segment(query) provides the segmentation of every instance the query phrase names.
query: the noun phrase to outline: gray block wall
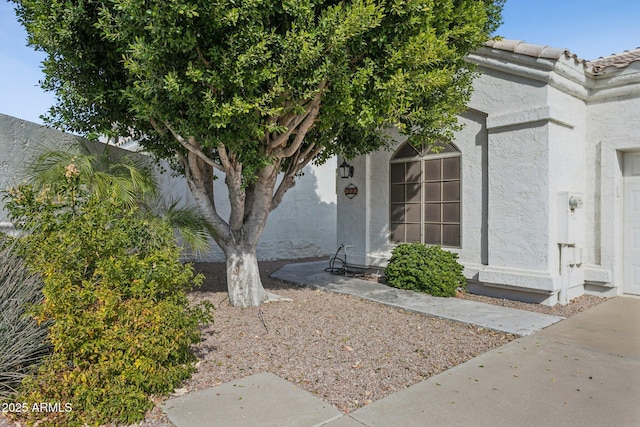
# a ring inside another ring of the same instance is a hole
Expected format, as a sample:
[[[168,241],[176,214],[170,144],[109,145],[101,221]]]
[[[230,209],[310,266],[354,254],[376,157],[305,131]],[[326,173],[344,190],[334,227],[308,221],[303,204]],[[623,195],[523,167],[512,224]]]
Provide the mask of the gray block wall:
[[[307,167],[294,188],[288,191],[283,202],[270,216],[258,249],[258,258],[262,260],[284,259],[323,256],[333,252],[336,246],[336,206],[335,183],[335,160],[330,164],[320,167]],[[90,143],[83,138],[0,113],[0,192],[23,182],[23,165],[35,154],[37,149],[43,145],[50,147],[59,147],[80,141]],[[161,193],[175,199],[190,203],[191,197],[184,177],[171,177],[168,173],[160,176]],[[217,179],[216,184],[216,202],[222,215],[228,211],[228,201],[224,179]],[[11,232],[12,228],[0,196],[0,231]],[[224,257],[220,249],[214,243],[211,252],[202,258],[203,261],[222,261]],[[98,143],[96,149],[105,148]]]

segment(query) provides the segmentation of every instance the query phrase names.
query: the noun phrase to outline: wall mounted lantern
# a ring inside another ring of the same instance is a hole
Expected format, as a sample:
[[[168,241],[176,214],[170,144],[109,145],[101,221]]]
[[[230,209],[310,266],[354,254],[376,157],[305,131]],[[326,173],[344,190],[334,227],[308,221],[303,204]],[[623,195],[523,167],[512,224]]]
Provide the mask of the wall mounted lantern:
[[[350,165],[344,160],[343,161],[339,168],[341,178],[349,178],[353,177],[354,169],[354,167]]]

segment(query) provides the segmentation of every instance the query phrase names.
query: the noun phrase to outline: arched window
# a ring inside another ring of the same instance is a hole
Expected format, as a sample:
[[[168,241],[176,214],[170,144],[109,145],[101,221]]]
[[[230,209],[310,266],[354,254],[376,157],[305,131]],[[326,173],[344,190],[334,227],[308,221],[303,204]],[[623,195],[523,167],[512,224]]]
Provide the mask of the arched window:
[[[461,153],[451,144],[447,144],[437,153],[429,149],[421,149],[406,142],[396,152],[390,161],[390,241],[395,242],[417,242],[448,247],[461,247],[461,187],[460,183],[461,171]]]

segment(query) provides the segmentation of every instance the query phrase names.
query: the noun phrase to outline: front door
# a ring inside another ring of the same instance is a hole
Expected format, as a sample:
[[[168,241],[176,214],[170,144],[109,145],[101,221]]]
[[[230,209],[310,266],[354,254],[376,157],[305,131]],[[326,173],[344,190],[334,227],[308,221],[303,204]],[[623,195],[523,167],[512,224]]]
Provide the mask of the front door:
[[[624,240],[624,293],[629,294],[640,295],[640,153],[626,153],[624,156],[624,222],[623,226]]]

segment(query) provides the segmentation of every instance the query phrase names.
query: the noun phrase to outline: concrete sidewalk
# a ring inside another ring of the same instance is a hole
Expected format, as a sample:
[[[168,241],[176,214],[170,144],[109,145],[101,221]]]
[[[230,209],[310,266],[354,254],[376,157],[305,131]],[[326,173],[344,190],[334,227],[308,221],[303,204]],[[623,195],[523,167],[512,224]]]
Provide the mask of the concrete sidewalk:
[[[454,368],[362,408],[349,415],[355,421],[367,426],[528,426],[601,426],[632,427],[640,424],[640,298],[619,297],[530,336],[524,337],[482,355]],[[327,423],[333,427],[341,424]]]
[[[618,297],[599,306],[493,350],[454,368],[348,414],[343,413],[322,400],[270,373],[259,374],[168,400],[163,405],[164,410],[177,427],[318,426],[341,427],[388,426],[640,426],[640,297]],[[331,276],[345,281],[342,286],[360,288],[350,279]],[[323,286],[321,276],[315,276],[307,285]]]

